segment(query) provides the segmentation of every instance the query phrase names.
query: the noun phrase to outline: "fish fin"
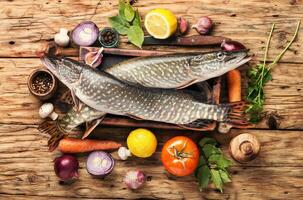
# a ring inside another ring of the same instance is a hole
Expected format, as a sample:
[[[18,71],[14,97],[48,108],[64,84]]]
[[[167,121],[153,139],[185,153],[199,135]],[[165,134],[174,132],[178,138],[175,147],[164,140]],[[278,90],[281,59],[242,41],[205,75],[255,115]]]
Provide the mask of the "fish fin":
[[[74,90],[71,90],[71,94],[73,101],[74,104],[77,111],[79,112],[81,109],[83,105],[83,104],[76,96]]]
[[[127,116],[136,120],[142,120],[144,119],[137,116],[135,116],[131,114],[127,114]]]
[[[86,124],[86,131],[84,133],[82,137],[82,139],[84,139],[89,136],[92,131],[98,126],[103,119],[104,119],[105,115],[104,114],[101,118],[93,120],[94,121],[88,122]]]
[[[213,120],[197,119],[199,120],[196,120],[192,122],[191,123],[178,125],[180,127],[191,130],[200,131],[205,131],[214,130],[216,126],[216,125]]]
[[[254,126],[248,121],[245,111],[247,104],[247,103],[243,101],[239,101],[237,102],[228,103],[224,104],[220,104],[221,106],[229,108],[228,112],[225,119],[223,121],[229,124],[233,127],[240,128],[250,128]]]
[[[58,121],[51,121],[47,120],[43,122],[38,126],[38,130],[42,133],[45,134],[50,135],[50,140],[49,138],[48,143],[49,151],[51,151],[55,150],[58,145],[60,140],[64,138],[66,134],[59,126],[57,122]]]
[[[193,79],[193,80],[186,82],[183,84],[177,87],[176,89],[183,89],[197,82],[198,80],[197,79]]]

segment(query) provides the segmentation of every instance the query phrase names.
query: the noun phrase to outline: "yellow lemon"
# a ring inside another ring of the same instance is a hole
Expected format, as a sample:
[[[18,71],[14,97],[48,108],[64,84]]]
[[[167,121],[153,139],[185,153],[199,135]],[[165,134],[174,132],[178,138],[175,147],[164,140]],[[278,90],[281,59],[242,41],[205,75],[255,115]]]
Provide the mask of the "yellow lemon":
[[[144,25],[149,34],[155,38],[160,39],[165,39],[169,37],[176,31],[177,27],[177,19],[173,13],[169,10],[165,9],[154,9],[147,13],[145,17]]]
[[[156,151],[157,144],[157,140],[154,134],[150,131],[146,129],[145,129],[140,128],[135,130],[130,133],[127,139],[127,145],[129,149],[132,154],[138,157],[144,158],[149,157]]]

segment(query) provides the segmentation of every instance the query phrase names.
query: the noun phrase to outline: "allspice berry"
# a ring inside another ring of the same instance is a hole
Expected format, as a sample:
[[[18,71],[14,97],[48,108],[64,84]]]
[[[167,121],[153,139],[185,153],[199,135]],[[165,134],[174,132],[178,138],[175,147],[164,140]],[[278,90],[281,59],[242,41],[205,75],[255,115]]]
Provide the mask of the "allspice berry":
[[[254,159],[258,154],[260,150],[260,143],[257,138],[253,135],[249,134],[240,134],[231,140],[230,145],[230,151],[233,158],[237,161],[241,163],[245,163],[250,161]]]

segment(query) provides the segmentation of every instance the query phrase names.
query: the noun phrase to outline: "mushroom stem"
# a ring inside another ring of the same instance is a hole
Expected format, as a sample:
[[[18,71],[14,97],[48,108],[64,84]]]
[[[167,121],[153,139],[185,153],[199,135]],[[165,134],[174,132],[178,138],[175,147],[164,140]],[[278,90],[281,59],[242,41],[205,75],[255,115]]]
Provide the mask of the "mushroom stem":
[[[56,112],[52,112],[49,116],[52,120],[56,120],[58,118],[58,114]]]
[[[260,144],[258,140],[254,135],[248,134],[241,134],[232,139],[232,140],[230,143],[230,151],[233,158],[237,161],[241,163],[244,163],[253,160],[258,155],[260,148]]]

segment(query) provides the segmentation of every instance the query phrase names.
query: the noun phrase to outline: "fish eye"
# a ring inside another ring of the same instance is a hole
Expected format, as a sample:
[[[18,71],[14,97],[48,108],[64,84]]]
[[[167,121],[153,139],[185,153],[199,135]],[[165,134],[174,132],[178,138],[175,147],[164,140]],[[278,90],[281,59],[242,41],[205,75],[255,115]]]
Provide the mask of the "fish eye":
[[[224,58],[225,57],[223,52],[218,52],[217,55],[218,60],[223,60]]]

